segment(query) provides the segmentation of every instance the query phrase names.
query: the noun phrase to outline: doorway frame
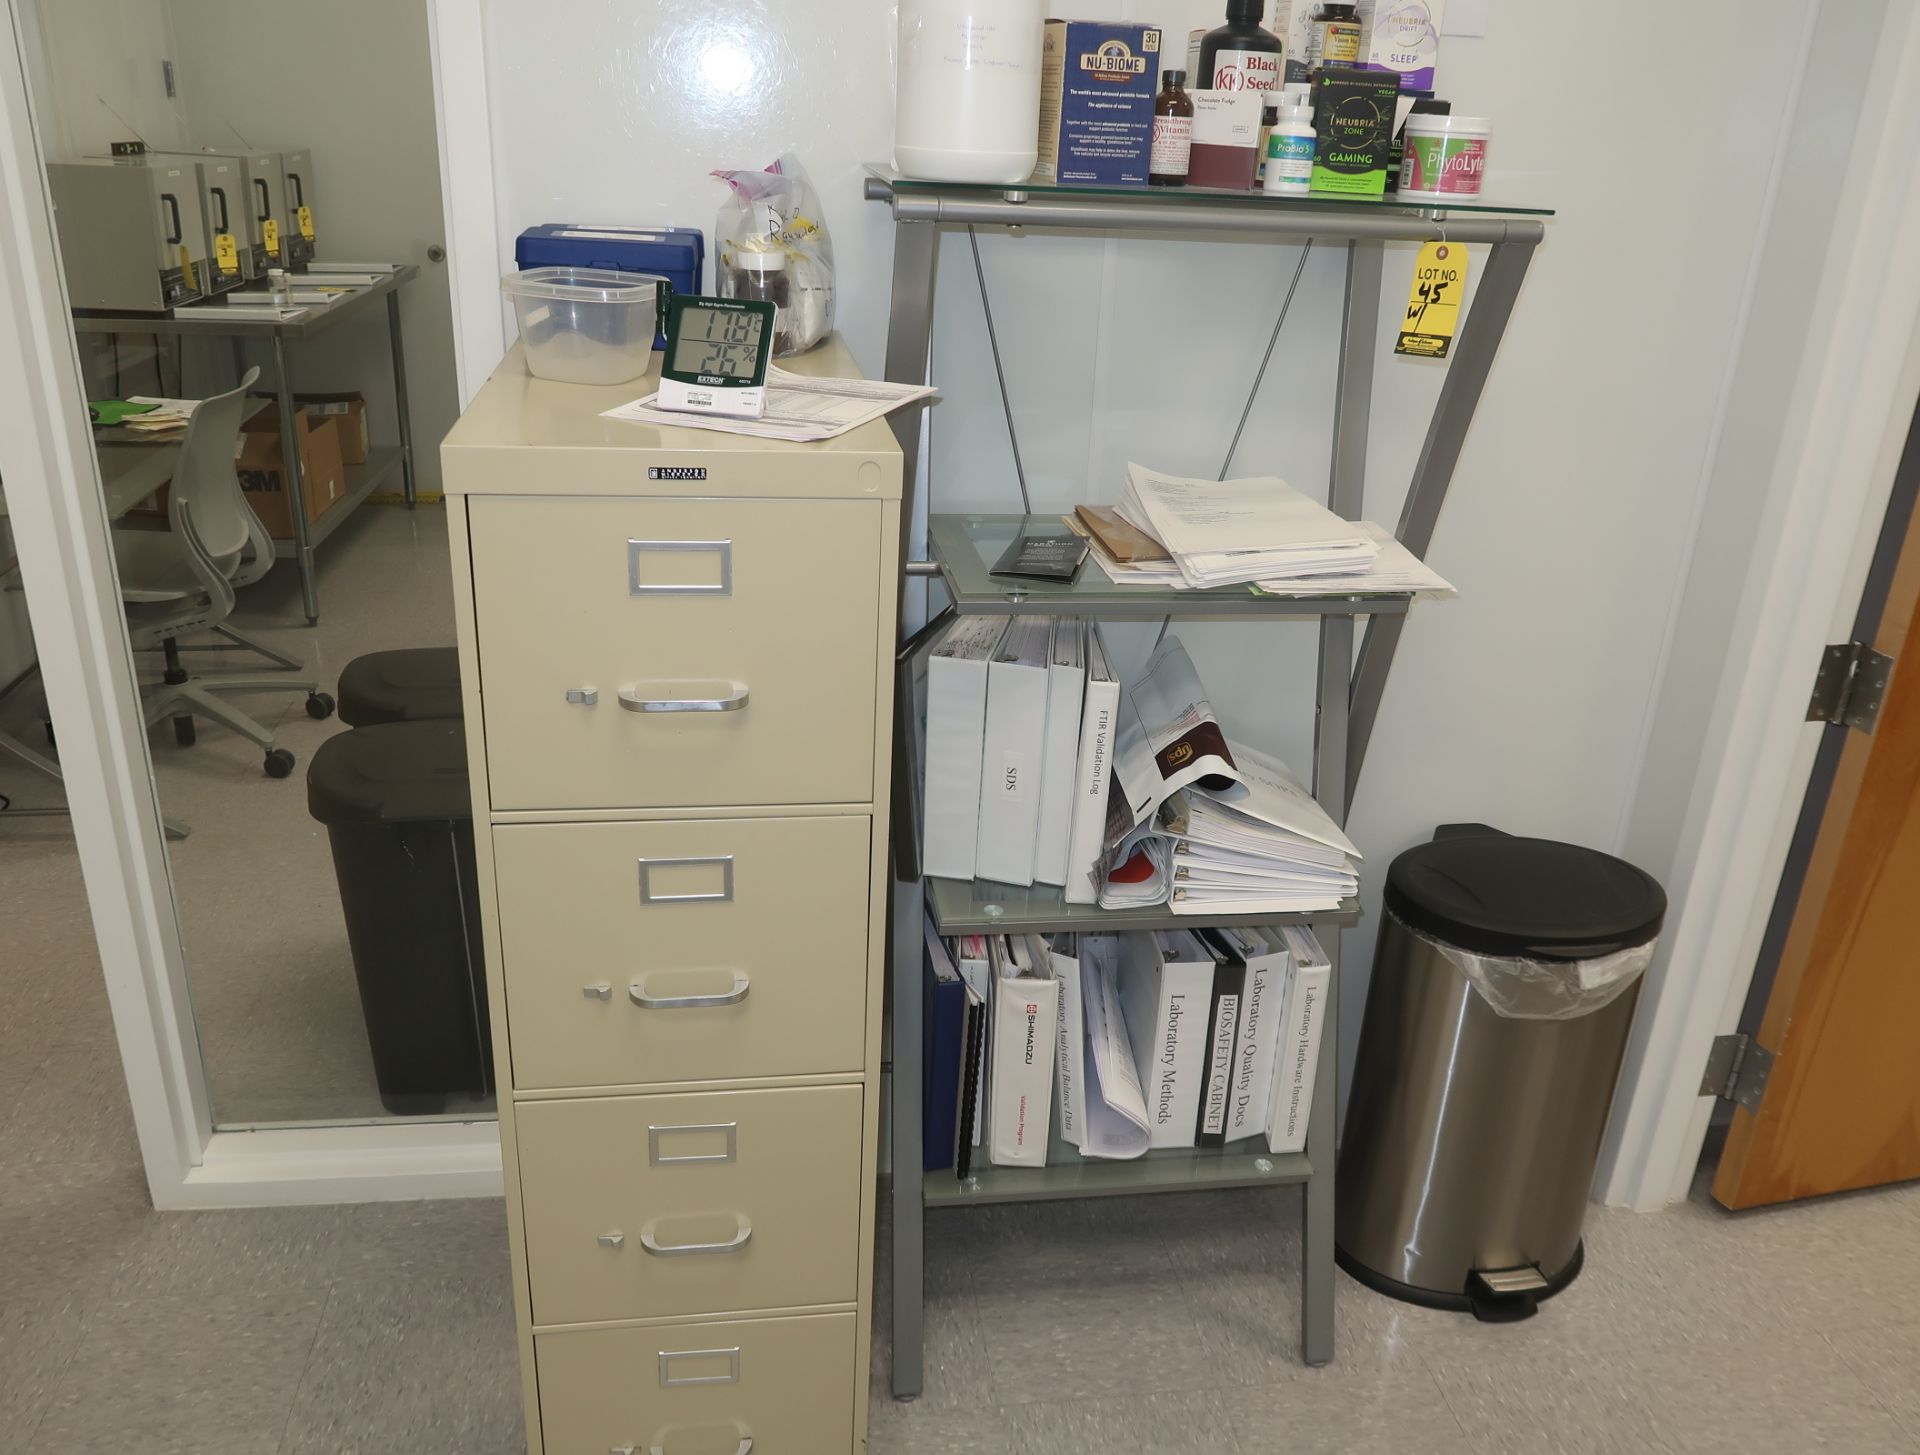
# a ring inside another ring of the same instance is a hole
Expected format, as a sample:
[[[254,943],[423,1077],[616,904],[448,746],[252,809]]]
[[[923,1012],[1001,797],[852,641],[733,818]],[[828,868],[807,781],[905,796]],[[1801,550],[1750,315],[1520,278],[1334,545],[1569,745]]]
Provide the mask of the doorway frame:
[[[59,722],[65,791],[149,1192],[156,1209],[174,1209],[501,1195],[503,1188],[497,1125],[491,1121],[371,1123],[252,1131],[215,1131],[189,994],[186,957],[163,840],[140,704],[101,494],[33,111],[24,7],[0,2],[0,195],[0,313],[19,324],[0,333],[0,464],[50,711]],[[503,317],[498,305],[492,155],[481,0],[422,0],[429,28],[462,405],[504,354]]]
[[[1920,255],[1920,190],[1905,149],[1920,130],[1920,16],[1892,6],[1861,121],[1795,405],[1768,488],[1771,498],[1707,736],[1721,757],[1699,776],[1680,846],[1665,958],[1697,973],[1663,978],[1634,1039],[1596,1191],[1606,1201],[1652,1209],[1684,1196],[1705,1137],[1711,1106],[1696,1090],[1708,1042],[1737,1018],[1813,758],[1817,731],[1798,722],[1814,651],[1849,623],[1920,378],[1920,276],[1896,265]],[[186,966],[147,760],[100,495],[26,87],[0,87],[0,302],[22,326],[0,337],[0,452],[53,712],[60,718],[68,800],[150,1191],[160,1209],[495,1195],[503,1190],[495,1123],[374,1124],[245,1132],[214,1132],[187,993]],[[429,25],[459,389],[463,406],[503,356],[509,340],[497,290],[506,226],[496,196],[483,0],[422,0]],[[0,73],[26,78],[20,9],[1,0]]]
[[[1649,1009],[1642,1010],[1623,1071],[1595,1189],[1598,1200],[1651,1212],[1687,1197],[1709,1132],[1714,1101],[1698,1089],[1713,1038],[1737,1029],[1824,728],[1804,718],[1820,648],[1849,637],[1920,391],[1920,183],[1911,160],[1911,137],[1920,133],[1920,6],[1890,4],[1858,125],[1780,448],[1764,487],[1768,497],[1676,851],[1669,917]]]

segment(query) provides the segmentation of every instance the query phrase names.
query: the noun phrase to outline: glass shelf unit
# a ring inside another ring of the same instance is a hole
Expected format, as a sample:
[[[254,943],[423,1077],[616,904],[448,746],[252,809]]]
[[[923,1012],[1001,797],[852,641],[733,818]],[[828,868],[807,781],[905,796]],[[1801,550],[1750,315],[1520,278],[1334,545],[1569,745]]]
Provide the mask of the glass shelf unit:
[[[1043,613],[1090,616],[1108,620],[1157,619],[1168,616],[1188,618],[1290,617],[1336,615],[1363,616],[1405,614],[1413,597],[1409,594],[1279,596],[1245,585],[1190,590],[1114,583],[1091,555],[1072,583],[1028,581],[992,576],[991,569],[1024,528],[1064,533],[1069,529],[1058,515],[940,514],[929,517],[929,550],[957,611],[964,615]]]
[[[1091,934],[1223,926],[1298,925],[1352,925],[1360,920],[1360,901],[1349,897],[1338,910],[1294,914],[1209,912],[1196,915],[1175,915],[1166,904],[1110,911],[1095,905],[1065,903],[1061,889],[1041,884],[1028,888],[928,876],[922,881],[939,931],[943,936],[970,934]]]
[[[1077,1149],[1056,1140],[1049,1147],[1049,1163],[1043,1167],[1009,1167],[987,1164],[985,1148],[975,1150],[976,1162],[963,1180],[950,1168],[925,1173],[924,1203],[929,1208],[1140,1195],[1299,1184],[1312,1177],[1312,1167],[1305,1153],[1271,1154],[1257,1137],[1223,1147],[1161,1150],[1127,1161],[1083,1160]]]
[[[1316,214],[1390,214],[1426,218],[1463,214],[1521,217],[1552,217],[1555,210],[1494,197],[1450,202],[1444,205],[1403,200],[1396,193],[1378,198],[1331,197],[1278,197],[1259,192],[1193,187],[1171,188],[1070,184],[1034,179],[1012,184],[939,181],[906,177],[887,165],[868,164],[868,175],[899,193],[968,195],[1003,200],[1026,198],[1118,198],[1168,209],[1170,213],[1210,206]]]

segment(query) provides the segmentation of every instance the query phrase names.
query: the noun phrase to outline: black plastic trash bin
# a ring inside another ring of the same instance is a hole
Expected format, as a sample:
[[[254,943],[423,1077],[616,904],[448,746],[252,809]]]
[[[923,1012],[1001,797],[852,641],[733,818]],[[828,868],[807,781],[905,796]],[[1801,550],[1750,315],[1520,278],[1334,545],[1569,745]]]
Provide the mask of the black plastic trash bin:
[[[367,725],[330,738],[314,756],[308,772],[309,813],[327,827],[381,1099],[395,1115],[436,1114],[494,1092],[463,722],[456,720]]]
[[[457,649],[450,646],[379,651],[365,654],[351,660],[340,674],[336,695],[339,720],[352,727],[395,722],[458,719],[464,716]]]
[[[1584,1214],[1640,986],[1667,908],[1663,890],[1648,874],[1617,858],[1572,844],[1510,836],[1481,825],[1454,825],[1397,857],[1387,871],[1385,906],[1338,1157],[1336,1243],[1340,1264],[1358,1280],[1400,1299],[1495,1318],[1523,1317],[1578,1275]]]

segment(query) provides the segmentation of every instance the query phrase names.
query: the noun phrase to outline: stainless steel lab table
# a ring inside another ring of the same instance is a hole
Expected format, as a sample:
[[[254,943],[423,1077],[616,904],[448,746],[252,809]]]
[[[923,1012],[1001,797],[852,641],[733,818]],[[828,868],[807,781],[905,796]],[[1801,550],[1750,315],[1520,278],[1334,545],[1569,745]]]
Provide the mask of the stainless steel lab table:
[[[399,435],[399,449],[371,449],[365,466],[349,467],[346,494],[316,521],[308,522],[303,472],[296,448],[284,451],[293,540],[275,542],[276,555],[298,562],[307,624],[319,622],[319,602],[314,551],[361,502],[400,468],[407,508],[413,508],[417,495],[398,291],[418,276],[417,265],[402,265],[373,285],[357,288],[329,304],[311,305],[303,316],[281,322],[259,317],[223,317],[223,304],[213,303],[182,309],[169,316],[77,314],[73,321],[77,334],[221,337],[233,339],[236,365],[242,375],[242,348],[248,338],[270,341],[283,441],[296,439],[295,406],[289,360],[291,345],[351,317],[363,316],[377,298],[385,298]],[[326,274],[294,275],[293,286],[325,286]]]

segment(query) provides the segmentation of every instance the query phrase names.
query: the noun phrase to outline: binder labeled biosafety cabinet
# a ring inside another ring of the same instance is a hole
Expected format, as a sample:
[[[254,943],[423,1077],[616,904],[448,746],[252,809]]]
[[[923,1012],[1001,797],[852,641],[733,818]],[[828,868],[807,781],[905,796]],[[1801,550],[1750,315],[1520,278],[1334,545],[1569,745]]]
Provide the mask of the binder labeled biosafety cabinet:
[[[609,423],[602,411],[654,391],[651,377],[608,390],[531,380],[516,346],[442,444],[477,864],[530,1455],[710,1447],[858,1454],[866,1448],[901,475],[900,449],[884,422],[811,445]],[[930,968],[947,1041],[976,1005],[967,969],[940,953]],[[938,1072],[944,1158],[961,1152],[966,1067],[949,1058]],[[787,364],[836,377],[858,372],[837,339]],[[1039,1055],[1050,1086],[1051,1036]]]

